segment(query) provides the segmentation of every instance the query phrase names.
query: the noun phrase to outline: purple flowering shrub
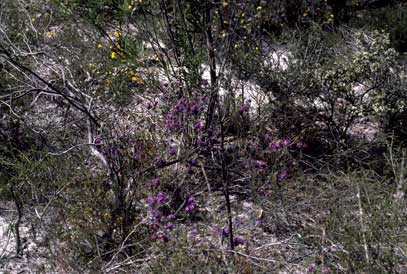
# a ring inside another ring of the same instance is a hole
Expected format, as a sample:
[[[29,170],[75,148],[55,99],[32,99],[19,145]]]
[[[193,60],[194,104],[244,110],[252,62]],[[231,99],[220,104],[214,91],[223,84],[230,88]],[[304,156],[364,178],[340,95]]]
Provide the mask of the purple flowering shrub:
[[[146,201],[150,208],[149,215],[149,226],[153,233],[152,232],[151,240],[160,240],[164,242],[168,242],[169,238],[168,234],[174,227],[175,215],[171,213],[170,200],[171,202],[171,196],[160,191],[155,196],[151,196],[147,197]]]
[[[164,127],[171,133],[186,133],[191,134],[199,132],[205,128],[204,113],[207,108],[207,100],[206,91],[204,86],[194,88],[188,96],[179,96],[178,92],[181,87],[172,85],[164,92],[166,92],[162,97],[162,105],[164,120]]]

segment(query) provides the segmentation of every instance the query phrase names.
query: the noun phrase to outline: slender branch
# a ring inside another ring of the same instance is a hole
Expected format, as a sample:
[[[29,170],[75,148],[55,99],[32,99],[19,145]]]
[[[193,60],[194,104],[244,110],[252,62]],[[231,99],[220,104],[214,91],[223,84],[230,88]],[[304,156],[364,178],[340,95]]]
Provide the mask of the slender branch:
[[[93,115],[87,111],[87,109],[83,106],[81,106],[74,102],[71,97],[67,95],[63,92],[47,81],[40,76],[29,68],[23,65],[16,61],[10,53],[1,45],[0,46],[0,54],[4,54],[7,58],[10,63],[33,76],[38,80],[44,84],[49,88],[56,93],[60,95],[70,104],[75,108],[89,117],[89,118],[93,123],[99,127],[100,125]]]

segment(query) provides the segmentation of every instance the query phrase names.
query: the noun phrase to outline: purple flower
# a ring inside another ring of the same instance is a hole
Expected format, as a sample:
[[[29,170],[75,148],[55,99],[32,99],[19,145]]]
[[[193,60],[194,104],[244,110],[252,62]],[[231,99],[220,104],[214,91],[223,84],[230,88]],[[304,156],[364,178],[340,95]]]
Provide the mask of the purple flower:
[[[184,125],[180,120],[177,124],[177,126],[179,130],[183,130],[184,129]]]
[[[189,213],[193,213],[197,208],[198,207],[194,204],[190,204],[185,207],[185,211]]]
[[[170,196],[163,193],[164,192],[159,192],[157,195],[157,203],[161,205],[169,201],[170,201],[171,197]]]
[[[322,274],[330,274],[331,273],[331,269],[329,267],[325,267],[322,271]]]
[[[189,162],[191,166],[192,166],[196,167],[198,164],[198,162],[194,159]]]
[[[170,214],[167,216],[167,220],[174,220],[175,219],[175,215],[174,214]]]
[[[196,237],[198,234],[197,228],[196,230],[195,228],[189,231],[189,236],[192,237]]]
[[[209,137],[213,136],[213,130],[211,129],[207,129],[207,136]]]
[[[195,114],[197,114],[199,110],[199,106],[198,106],[194,104],[194,106],[193,104],[190,108],[190,111]]]
[[[195,202],[196,199],[195,196],[190,196],[187,200],[188,203],[191,203]]]
[[[167,223],[163,226],[167,229],[173,229],[174,228],[174,224],[170,222]]]
[[[149,225],[151,229],[155,230],[159,228],[159,224],[156,222],[151,222],[153,223],[149,223],[151,224]]]
[[[152,184],[154,188],[157,188],[161,183],[160,179],[156,178],[152,180]]]
[[[156,204],[157,200],[153,197],[151,197],[151,196],[147,198],[147,201],[148,205],[153,206]]]
[[[179,113],[183,112],[184,108],[182,105],[177,105],[175,108],[175,113]]]
[[[204,126],[202,122],[198,122],[194,125],[194,129],[198,131],[202,130],[203,128],[204,130]]]
[[[175,129],[175,123],[171,121],[172,122],[168,122],[166,126],[168,130],[172,131],[173,130]]]
[[[209,84],[208,80],[204,79],[202,79],[200,83],[202,86],[207,86]]]
[[[298,148],[306,148],[309,146],[301,141],[299,141],[299,143],[298,141],[296,145],[297,147]]]
[[[245,240],[241,237],[238,236],[234,238],[233,241],[235,246],[243,245],[245,242]]]
[[[155,219],[159,219],[160,213],[160,212],[154,209],[153,208],[150,212],[151,216],[155,218]]]
[[[96,137],[94,141],[95,146],[97,149],[101,149],[102,145],[103,145],[103,141],[102,138],[98,137]]]
[[[278,175],[278,179],[279,181],[283,181],[287,179],[289,176],[289,174],[287,170],[285,169],[281,171]]]
[[[261,160],[257,160],[256,163],[258,168],[264,169],[267,165],[267,163],[266,162]]]
[[[249,110],[247,106],[244,105],[243,107],[242,105],[239,111],[241,113],[247,112]]]
[[[291,140],[290,139],[286,139],[283,141],[283,145],[285,146],[289,146],[291,144]]]
[[[313,264],[311,264],[308,269],[307,272],[308,273],[314,273],[316,269],[315,270],[315,265]]]
[[[136,153],[134,157],[134,160],[139,161],[141,160],[141,154],[140,153]]]
[[[269,147],[274,151],[278,151],[281,147],[282,149],[282,145],[280,141],[278,141],[270,143]]]
[[[172,146],[169,148],[169,154],[172,156],[176,155],[177,151],[176,147]]]
[[[251,100],[248,100],[245,104],[241,106],[239,112],[241,113],[248,112],[250,107]]]
[[[189,103],[189,99],[187,98],[181,98],[179,101],[180,104],[187,105]]]
[[[164,242],[168,242],[169,239],[168,238],[166,234],[162,231],[158,231],[154,233],[151,238],[154,240],[156,239],[160,239]]]
[[[228,227],[224,227],[226,228],[223,228],[222,233],[223,236],[227,236],[230,232],[230,229]]]
[[[162,159],[159,157],[155,159],[153,163],[154,163],[154,165],[158,167],[162,167],[164,166],[166,162]]]
[[[202,137],[198,137],[197,141],[197,145],[200,146],[204,146],[205,144],[205,139]]]

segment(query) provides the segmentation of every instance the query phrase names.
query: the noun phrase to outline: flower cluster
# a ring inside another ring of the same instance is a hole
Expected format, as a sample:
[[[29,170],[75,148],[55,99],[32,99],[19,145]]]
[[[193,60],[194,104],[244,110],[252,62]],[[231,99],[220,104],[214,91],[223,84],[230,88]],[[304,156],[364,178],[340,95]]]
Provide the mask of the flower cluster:
[[[133,83],[140,84],[144,84],[144,80],[138,76],[137,75],[135,71],[131,68],[128,70],[129,76],[130,78]]]
[[[282,140],[277,140],[269,144],[269,148],[273,151],[279,151],[285,148],[289,148],[292,143],[290,139],[286,139]]]
[[[187,200],[187,204],[185,208],[185,210],[187,213],[194,214],[198,209],[198,205],[197,205],[195,196],[190,196]]]
[[[257,160],[255,163],[255,165],[257,169],[258,173],[263,173],[267,167],[267,163],[265,161],[261,160]]]
[[[250,108],[251,100],[252,99],[249,99],[240,107],[239,112],[242,114],[248,112]]]
[[[193,126],[194,130],[199,131],[203,129],[203,123],[199,119],[201,115],[205,109],[206,97],[204,96],[195,96],[191,98],[184,97],[178,100],[172,108],[167,114],[165,118],[165,124],[167,129],[172,132],[180,132],[186,130],[188,127],[188,123],[192,122],[191,126]]]
[[[135,0],[131,0],[128,6],[128,10],[133,10],[135,6],[136,2]],[[137,0],[137,1],[139,5],[142,4],[142,0]]]
[[[170,209],[169,205],[168,205],[171,200],[170,196],[162,192],[158,192],[156,196],[151,196],[147,198],[147,203],[150,208],[150,213],[151,219],[149,225],[154,232],[151,237],[154,240],[159,239],[167,243],[169,239],[167,233],[175,227],[173,222],[175,219],[175,214],[169,213]],[[153,187],[157,187],[160,184],[160,180],[156,178],[152,180]]]
[[[265,139],[269,143],[268,147],[273,151],[275,152],[284,150],[286,148],[295,148],[300,149],[309,147],[305,143],[299,140],[297,141],[293,141],[289,138],[283,139],[272,140],[272,137],[270,135],[266,134]]]
[[[207,129],[199,136],[197,138],[196,144],[198,148],[199,148],[203,151],[209,152],[214,151],[217,149],[215,146],[218,142],[219,144],[220,131],[214,131],[211,129]]]
[[[230,230],[228,227],[224,227],[223,229],[217,229],[218,231],[218,235],[222,237],[222,239],[227,238],[229,236]],[[233,243],[235,247],[240,246],[238,245],[243,245],[245,242],[244,238],[240,236],[237,236],[233,238]]]
[[[161,183],[160,179],[156,178],[155,177],[152,181],[152,184],[153,188],[158,188]]]

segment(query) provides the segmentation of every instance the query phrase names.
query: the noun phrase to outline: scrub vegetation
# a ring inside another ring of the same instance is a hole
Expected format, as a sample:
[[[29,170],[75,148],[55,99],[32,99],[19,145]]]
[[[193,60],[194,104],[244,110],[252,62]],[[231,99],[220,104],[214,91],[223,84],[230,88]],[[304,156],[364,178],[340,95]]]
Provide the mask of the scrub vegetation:
[[[407,273],[407,182],[407,72],[405,63],[407,48],[407,5],[401,1],[339,1],[327,0],[287,1],[233,0],[225,1],[143,0],[4,0],[0,2],[0,272],[7,273],[381,273]]]

